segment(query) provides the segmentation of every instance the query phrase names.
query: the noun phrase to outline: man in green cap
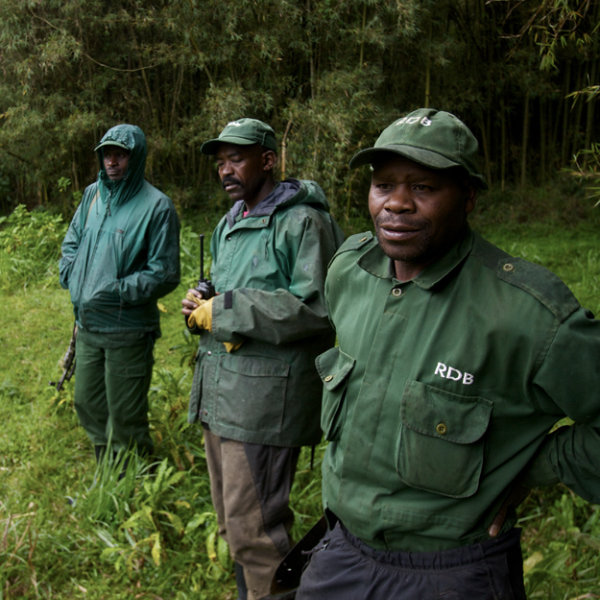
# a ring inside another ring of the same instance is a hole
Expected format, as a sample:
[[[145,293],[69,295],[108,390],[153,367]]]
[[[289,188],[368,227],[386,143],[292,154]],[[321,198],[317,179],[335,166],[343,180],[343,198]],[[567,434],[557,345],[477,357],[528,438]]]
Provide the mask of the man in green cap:
[[[220,182],[234,204],[215,229],[211,241],[212,264],[211,277],[217,294],[207,299],[201,291],[189,290],[182,303],[189,329],[201,335],[190,402],[190,420],[202,422],[213,499],[221,534],[228,543],[235,564],[239,599],[269,598],[271,580],[275,569],[290,547],[289,533],[294,516],[289,506],[289,495],[301,446],[317,444],[321,437],[319,425],[321,386],[314,364],[315,357],[333,344],[334,338],[324,304],[323,287],[327,265],[343,238],[330,213],[323,191],[315,182],[289,179],[276,183],[274,174],[277,146],[273,129],[260,120],[245,118],[228,123],[218,137],[202,144],[201,152],[215,157]]]
[[[150,454],[153,446],[149,431],[147,394],[152,376],[154,341],[160,334],[158,299],[174,289],[179,283],[179,221],[171,199],[145,180],[147,147],[144,132],[137,125],[121,124],[109,129],[95,148],[100,168],[97,181],[87,187],[62,244],[62,257],[59,265],[61,286],[69,289],[74,310],[77,329],[75,384],[75,407],[80,421],[94,445],[96,457],[100,461],[108,447],[111,455],[135,448],[142,454]]]
[[[355,154],[350,166],[371,165],[369,208],[376,232],[350,236],[331,261],[326,282],[326,302],[340,344],[316,358],[324,389],[321,424],[329,444],[323,462],[323,498],[330,529],[313,553],[300,584],[296,600],[372,600],[440,598],[470,599],[525,599],[521,552],[514,508],[531,487],[563,482],[590,502],[600,502],[600,325],[556,276],[539,266],[511,257],[470,230],[467,218],[485,181],[477,168],[477,142],[469,129],[454,115],[433,109],[419,109],[391,123],[372,147]],[[556,422],[567,415],[575,424],[549,433]]]

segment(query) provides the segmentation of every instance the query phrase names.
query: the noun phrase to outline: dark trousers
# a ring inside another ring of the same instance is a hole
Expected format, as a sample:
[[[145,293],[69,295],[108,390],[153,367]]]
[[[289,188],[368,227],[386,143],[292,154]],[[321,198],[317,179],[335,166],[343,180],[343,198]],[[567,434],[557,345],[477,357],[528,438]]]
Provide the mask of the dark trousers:
[[[269,596],[270,586],[275,570],[291,546],[289,532],[293,523],[293,513],[289,505],[289,495],[292,485],[300,449],[278,447],[240,442],[220,437],[205,428],[204,433],[206,456],[211,484],[211,494],[219,525],[219,533],[228,543],[233,560],[242,567],[248,600],[258,600]]]
[[[437,552],[402,552],[380,551],[369,546],[351,534],[338,522],[317,546],[303,575],[295,600],[474,600],[525,600],[519,530],[513,530],[500,538],[469,546]]]

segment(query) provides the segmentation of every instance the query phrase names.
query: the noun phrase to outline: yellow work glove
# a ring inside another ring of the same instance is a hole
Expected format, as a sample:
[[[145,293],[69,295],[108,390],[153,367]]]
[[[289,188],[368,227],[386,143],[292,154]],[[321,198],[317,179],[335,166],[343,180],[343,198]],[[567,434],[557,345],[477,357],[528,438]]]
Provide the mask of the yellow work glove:
[[[206,300],[205,299],[194,294],[190,291],[189,290],[186,294],[186,299],[187,299],[199,305],[203,304]]]
[[[223,342],[224,345],[227,352],[230,353],[240,348],[243,342],[234,343],[230,342]]]
[[[188,318],[188,326],[192,328],[196,327],[210,331],[212,327],[212,298],[208,300],[205,300],[189,292],[185,295],[187,299],[192,301],[198,305],[198,308],[191,313]],[[228,353],[235,351],[241,346],[243,342],[234,343],[232,342],[223,342],[225,348]]]
[[[196,327],[210,332],[212,328],[212,304],[213,298],[206,300],[199,298],[188,293],[187,298],[194,301],[198,306],[188,317],[187,323],[188,327],[192,329]]]

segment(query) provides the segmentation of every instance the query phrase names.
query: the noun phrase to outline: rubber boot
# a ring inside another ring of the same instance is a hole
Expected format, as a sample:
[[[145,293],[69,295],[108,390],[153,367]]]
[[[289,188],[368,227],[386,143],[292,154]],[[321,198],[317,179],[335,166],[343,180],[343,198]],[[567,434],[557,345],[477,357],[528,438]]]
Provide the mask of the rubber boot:
[[[236,584],[238,592],[238,596],[237,600],[247,600],[247,589],[246,585],[243,570],[243,566],[236,562],[235,561],[234,565]]]

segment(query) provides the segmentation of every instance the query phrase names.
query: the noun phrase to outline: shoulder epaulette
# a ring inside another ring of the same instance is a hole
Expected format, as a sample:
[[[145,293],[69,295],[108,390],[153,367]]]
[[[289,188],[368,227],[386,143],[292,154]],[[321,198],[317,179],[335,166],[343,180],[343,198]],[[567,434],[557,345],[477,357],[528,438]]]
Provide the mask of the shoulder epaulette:
[[[334,262],[336,258],[342,254],[352,251],[360,250],[371,242],[375,240],[375,238],[371,232],[363,232],[365,233],[354,234],[348,237],[337,250],[329,262],[329,267]]]
[[[561,279],[543,266],[518,258],[507,256],[499,260],[496,273],[500,279],[523,290],[535,298],[550,310],[561,323],[579,307],[579,303],[571,291]]]
[[[362,233],[354,234],[347,238],[338,249],[336,253],[337,254],[344,252],[360,250],[361,249],[368,244],[373,241],[375,241],[375,238],[372,232],[364,232]]]

